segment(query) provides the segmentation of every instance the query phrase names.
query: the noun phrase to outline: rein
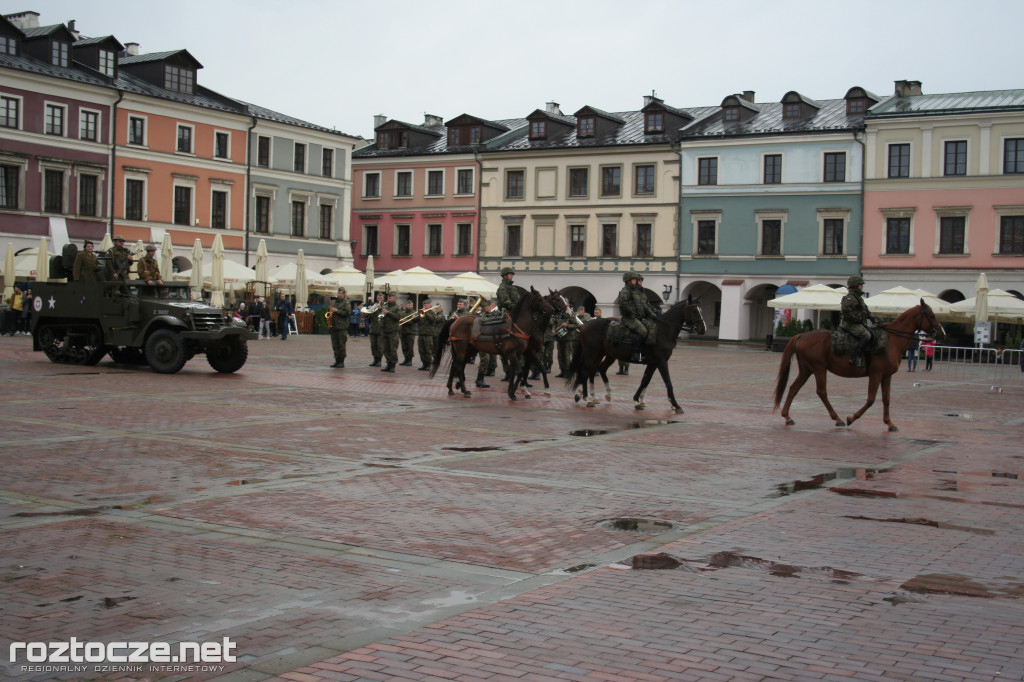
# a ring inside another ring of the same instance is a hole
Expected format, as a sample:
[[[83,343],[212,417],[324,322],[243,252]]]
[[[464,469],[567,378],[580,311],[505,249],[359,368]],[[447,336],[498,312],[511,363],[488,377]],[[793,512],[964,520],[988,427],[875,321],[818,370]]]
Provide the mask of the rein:
[[[915,331],[907,332],[899,329],[895,329],[890,326],[894,323],[886,323],[884,324],[878,325],[878,328],[883,330],[890,334],[901,338],[910,339],[914,338],[915,334]],[[924,310],[919,307],[919,323],[915,329],[923,329],[923,323],[925,320]]]

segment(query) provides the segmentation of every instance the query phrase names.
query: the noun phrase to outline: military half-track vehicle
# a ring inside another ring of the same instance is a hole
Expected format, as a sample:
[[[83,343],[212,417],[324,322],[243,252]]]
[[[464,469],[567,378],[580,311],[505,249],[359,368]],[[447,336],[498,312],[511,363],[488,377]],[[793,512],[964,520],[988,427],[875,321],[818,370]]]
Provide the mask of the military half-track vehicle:
[[[179,371],[188,360],[198,354],[205,354],[210,365],[216,371],[226,373],[235,372],[245,364],[248,352],[247,341],[258,337],[225,311],[190,299],[190,286],[184,282],[171,282],[150,286],[138,280],[123,282],[72,281],[65,283],[38,282],[33,285],[32,333],[34,350],[44,352],[51,361],[83,365],[95,365],[108,353],[115,362],[131,364],[147,364],[158,373],[171,374]]]

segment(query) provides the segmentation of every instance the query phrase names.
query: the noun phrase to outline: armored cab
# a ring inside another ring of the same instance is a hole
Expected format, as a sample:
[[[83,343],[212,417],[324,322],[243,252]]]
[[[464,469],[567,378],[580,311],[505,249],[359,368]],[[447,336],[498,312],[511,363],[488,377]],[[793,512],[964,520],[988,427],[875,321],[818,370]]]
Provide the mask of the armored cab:
[[[222,310],[191,299],[188,283],[167,283],[151,286],[137,280],[125,282],[98,282],[36,283],[33,287],[32,333],[34,350],[44,352],[50,361],[93,366],[109,353],[115,362],[149,365],[156,372],[170,374],[179,371],[186,362],[197,354],[205,354],[211,367],[220,373],[236,372],[247,360],[247,340],[256,338],[256,333],[248,331],[243,323]]]

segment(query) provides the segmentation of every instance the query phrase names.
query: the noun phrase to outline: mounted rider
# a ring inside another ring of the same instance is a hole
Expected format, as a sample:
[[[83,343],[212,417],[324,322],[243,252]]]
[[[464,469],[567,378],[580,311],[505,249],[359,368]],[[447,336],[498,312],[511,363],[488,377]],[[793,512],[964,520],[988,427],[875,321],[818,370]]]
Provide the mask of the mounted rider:
[[[519,289],[513,282],[515,272],[513,268],[504,266],[501,270],[501,281],[496,292],[497,306],[507,312],[511,311],[520,298],[521,294]]]
[[[864,282],[863,278],[857,275],[849,276],[847,284],[848,294],[841,299],[841,319],[840,328],[856,340],[856,346],[851,356],[851,362],[854,366],[863,368],[865,364],[864,354],[872,338],[872,334],[869,327],[872,321],[871,313],[865,300],[863,290]]]
[[[644,341],[653,342],[655,326],[653,322],[658,312],[651,304],[642,285],[643,275],[632,271],[623,274],[623,280],[626,284],[620,291],[616,302],[619,308],[622,324],[631,331],[632,355],[630,362],[638,363],[642,362],[641,349]],[[647,325],[646,320],[651,320],[652,324]]]

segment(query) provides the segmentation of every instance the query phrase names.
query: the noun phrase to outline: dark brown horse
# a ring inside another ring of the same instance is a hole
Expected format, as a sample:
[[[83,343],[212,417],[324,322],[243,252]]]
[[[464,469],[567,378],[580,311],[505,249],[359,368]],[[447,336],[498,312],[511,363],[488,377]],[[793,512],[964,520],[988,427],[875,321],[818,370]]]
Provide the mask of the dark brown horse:
[[[527,376],[532,368],[540,373],[544,388],[544,392],[547,397],[551,396],[547,373],[542,357],[545,335],[551,316],[569,310],[572,305],[560,293],[549,288],[549,294],[543,298],[552,308],[551,315],[540,310],[535,315],[535,321],[530,331],[530,337],[524,356],[520,385],[524,387],[524,397],[531,398],[527,385]]]
[[[567,383],[575,393],[574,399],[578,401],[583,398],[589,408],[597,404],[593,394],[594,377],[599,372],[605,385],[607,401],[611,401],[611,392],[606,370],[617,361],[628,362],[632,354],[632,346],[628,339],[622,343],[611,343],[608,339],[609,326],[618,318],[597,318],[589,321],[582,327],[571,361]],[[677,338],[684,329],[690,333],[705,334],[706,328],[699,301],[686,300],[678,302],[663,314],[657,316],[656,342],[653,346],[645,344],[643,355],[645,371],[638,388],[633,397],[634,405],[637,410],[645,408],[644,395],[655,370],[659,371],[667,390],[668,399],[677,414],[683,412],[675,398],[667,363],[676,345]]]
[[[465,377],[465,364],[479,352],[502,356],[507,360],[509,367],[508,397],[517,401],[516,392],[525,376],[523,358],[527,352],[534,326],[538,324],[538,319],[543,316],[545,326],[554,309],[532,286],[529,291],[522,294],[512,310],[508,312],[510,332],[497,337],[474,336],[474,325],[478,315],[468,315],[446,322],[440,333],[429,376],[433,378],[440,366],[445,350],[451,346],[451,358],[447,386],[449,395],[454,395],[453,383],[460,389],[464,397],[471,397]]]
[[[890,420],[890,392],[892,375],[899,370],[902,357],[917,329],[933,335],[940,341],[946,334],[931,309],[922,299],[919,305],[904,312],[892,322],[879,326],[889,334],[889,342],[883,350],[871,354],[864,368],[852,365],[850,355],[839,356],[832,351],[831,332],[821,329],[795,335],[785,347],[777,378],[774,399],[774,408],[778,409],[789,375],[792,356],[796,355],[799,373],[789,389],[781,414],[788,426],[796,423],[790,418],[789,409],[797,393],[810,376],[815,376],[817,393],[837,426],[848,426],[861,417],[874,403],[877,390],[881,385],[884,411],[883,419],[891,431],[899,430]],[[843,422],[829,402],[826,389],[828,371],[845,378],[869,377],[867,402]]]

